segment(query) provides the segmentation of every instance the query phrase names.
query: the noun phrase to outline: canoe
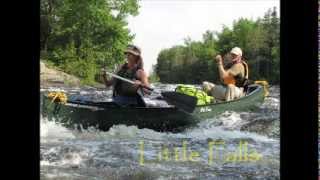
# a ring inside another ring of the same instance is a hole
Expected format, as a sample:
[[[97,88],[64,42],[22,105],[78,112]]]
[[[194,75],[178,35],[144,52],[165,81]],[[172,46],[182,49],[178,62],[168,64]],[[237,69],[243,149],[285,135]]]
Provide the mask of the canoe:
[[[193,112],[188,113],[174,106],[164,107],[120,107],[112,102],[80,102],[68,101],[64,104],[52,101],[47,95],[43,94],[42,97],[41,111],[42,117],[59,122],[68,127],[85,129],[91,126],[106,131],[114,125],[123,124],[128,125],[134,125],[140,128],[147,128],[162,132],[163,131],[180,131],[188,127],[196,125],[199,121],[217,116],[217,115],[226,111],[251,111],[256,109],[264,100],[266,91],[263,86],[255,84],[249,86],[247,95],[236,100],[225,102],[221,102],[205,105],[196,106]]]

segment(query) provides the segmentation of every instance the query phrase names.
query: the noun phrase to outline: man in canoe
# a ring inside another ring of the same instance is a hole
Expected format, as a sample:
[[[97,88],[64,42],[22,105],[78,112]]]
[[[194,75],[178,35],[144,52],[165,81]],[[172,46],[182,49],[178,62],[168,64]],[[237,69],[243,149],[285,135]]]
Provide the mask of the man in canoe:
[[[102,71],[102,76],[106,87],[113,86],[113,99],[116,104],[123,106],[146,106],[138,92],[139,87],[143,86],[150,87],[148,77],[143,67],[143,60],[141,56],[141,49],[134,45],[129,45],[125,52],[124,52],[126,56],[127,62],[121,66],[121,68],[117,71],[117,75],[130,80],[134,81],[134,85],[129,83],[115,78],[108,79],[106,73]],[[147,89],[143,89],[142,92],[148,93]]]
[[[248,65],[244,60],[242,56],[242,51],[239,47],[235,47],[230,51],[231,57],[231,63],[225,67],[223,65],[223,60],[220,54],[215,57],[215,61],[217,64],[218,69],[220,78],[223,84],[224,85],[216,85],[210,82],[204,81],[202,86],[205,91],[210,95],[215,97],[215,99],[224,101],[228,101],[236,99],[244,96],[244,88],[248,80]]]

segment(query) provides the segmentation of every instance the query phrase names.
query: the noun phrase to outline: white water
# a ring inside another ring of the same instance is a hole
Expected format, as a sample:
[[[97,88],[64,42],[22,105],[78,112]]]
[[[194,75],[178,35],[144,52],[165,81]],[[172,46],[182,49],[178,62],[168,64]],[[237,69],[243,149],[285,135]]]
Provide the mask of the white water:
[[[162,133],[149,129],[139,129],[135,126],[118,125],[113,127],[107,132],[100,131],[94,128],[80,131],[70,130],[55,122],[42,118],[40,123],[41,129],[41,179],[135,179],[162,179],[175,178],[188,179],[192,178],[203,179],[244,179],[248,178],[257,179],[279,179],[279,141],[277,136],[274,138],[267,135],[271,132],[261,133],[255,128],[257,123],[262,122],[274,122],[279,121],[279,102],[277,97],[268,98],[258,112],[244,112],[240,113],[232,112],[226,112],[215,118],[204,120],[195,127],[180,133]],[[255,162],[226,162],[222,160],[218,160],[209,165],[208,160],[209,156],[208,149],[208,141],[223,141],[226,145],[223,151],[230,152],[236,152],[240,141],[247,141],[249,149],[253,149],[262,155],[262,160]],[[183,142],[186,142],[188,155],[192,151],[196,151],[200,154],[199,161],[195,162],[187,161],[175,161],[174,156],[168,161],[163,161],[149,162],[156,159],[162,147],[167,148],[172,154],[175,147],[181,152],[183,148]],[[140,142],[144,143],[144,155],[145,165],[140,165]],[[250,131],[241,129],[246,126],[253,127]]]

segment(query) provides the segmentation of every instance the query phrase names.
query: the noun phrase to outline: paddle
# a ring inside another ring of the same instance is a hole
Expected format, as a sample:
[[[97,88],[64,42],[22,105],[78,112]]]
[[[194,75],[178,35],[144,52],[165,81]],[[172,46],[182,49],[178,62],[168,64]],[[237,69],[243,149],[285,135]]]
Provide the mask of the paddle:
[[[172,91],[171,92],[167,91],[168,92],[161,92],[162,97],[168,102],[178,108],[186,112],[191,113],[193,112],[196,106],[197,102],[197,98],[192,96],[190,96],[180,93]],[[131,80],[127,79],[112,73],[104,71],[107,72],[105,73],[113,77],[126,82],[133,84],[135,84],[135,82]],[[146,86],[141,85],[141,87],[151,91],[156,92],[154,89]]]

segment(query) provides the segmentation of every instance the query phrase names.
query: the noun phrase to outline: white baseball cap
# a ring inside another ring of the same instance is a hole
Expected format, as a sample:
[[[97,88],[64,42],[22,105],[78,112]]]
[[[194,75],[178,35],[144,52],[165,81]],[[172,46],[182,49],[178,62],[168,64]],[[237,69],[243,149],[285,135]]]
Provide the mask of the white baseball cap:
[[[242,56],[242,50],[238,47],[234,47],[231,51],[231,53],[237,55]]]

